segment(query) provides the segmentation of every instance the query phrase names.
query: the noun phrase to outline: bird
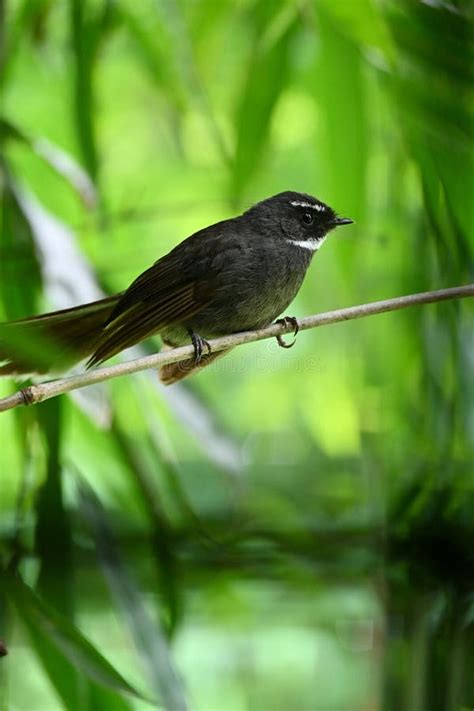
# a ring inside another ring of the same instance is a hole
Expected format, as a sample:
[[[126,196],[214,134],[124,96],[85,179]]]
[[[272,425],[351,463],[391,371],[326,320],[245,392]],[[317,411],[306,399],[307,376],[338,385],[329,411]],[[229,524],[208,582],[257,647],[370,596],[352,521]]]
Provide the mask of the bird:
[[[160,366],[159,377],[164,384],[172,384],[198,371],[229,351],[212,352],[208,340],[223,335],[267,327],[285,311],[298,292],[314,255],[335,227],[353,223],[352,219],[338,216],[329,205],[306,193],[285,191],[256,203],[240,215],[201,229],[185,239],[137,277],[126,290],[97,301],[62,310],[0,324],[0,376],[44,375],[64,371],[87,358],[86,368],[91,368],[156,334],[160,335],[164,350],[193,343],[194,356],[184,361]],[[277,320],[293,325],[296,336],[298,328],[296,318],[287,316]],[[290,346],[279,337],[280,345]]]

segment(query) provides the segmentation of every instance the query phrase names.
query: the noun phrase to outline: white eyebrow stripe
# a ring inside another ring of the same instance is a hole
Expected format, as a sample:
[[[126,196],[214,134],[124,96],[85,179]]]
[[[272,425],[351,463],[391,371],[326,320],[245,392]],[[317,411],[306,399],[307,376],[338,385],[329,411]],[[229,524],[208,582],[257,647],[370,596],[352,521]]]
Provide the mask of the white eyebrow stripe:
[[[299,207],[303,207],[313,209],[319,212],[325,211],[326,210],[326,206],[320,204],[316,204],[307,202],[297,201],[293,201],[290,203],[292,206]]]
[[[326,236],[318,240],[317,239],[301,240],[295,240],[287,239],[286,242],[295,246],[313,251],[318,251],[326,239]]]

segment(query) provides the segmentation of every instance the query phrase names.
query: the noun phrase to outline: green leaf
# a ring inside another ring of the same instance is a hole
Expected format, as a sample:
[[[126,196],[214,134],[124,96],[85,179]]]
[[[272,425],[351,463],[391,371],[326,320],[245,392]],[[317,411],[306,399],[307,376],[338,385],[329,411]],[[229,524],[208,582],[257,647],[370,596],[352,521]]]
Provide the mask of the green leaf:
[[[474,19],[439,4],[431,5],[421,3],[393,2],[388,5],[387,18],[396,43],[398,54],[394,71],[395,81],[394,90],[401,123],[405,130],[414,157],[424,174],[431,173],[429,180],[439,177],[454,219],[454,229],[458,229],[464,252],[469,252],[469,245],[474,238],[474,205],[471,196],[474,186]]]
[[[64,708],[76,711],[93,711],[97,709],[107,709],[107,711],[132,711],[132,706],[130,702],[119,694],[103,687],[91,680],[84,677],[62,653],[53,642],[49,639],[29,620],[23,618],[23,622],[28,632],[34,650],[42,667],[63,703]]]
[[[74,77],[74,115],[78,140],[85,166],[94,183],[96,184],[99,166],[98,155],[96,142],[93,79],[93,75],[96,55],[103,28],[100,18],[91,12],[91,3],[86,0],[70,0],[71,40],[75,68]]]
[[[134,43],[138,56],[155,84],[163,93],[165,97],[174,107],[179,114],[185,106],[184,93],[171,51],[172,47],[172,40],[167,36],[166,29],[160,21],[157,13],[142,16],[140,5],[131,5],[118,4],[117,12]]]
[[[332,16],[335,29],[349,37],[359,45],[369,48],[376,48],[382,51],[385,57],[392,54],[392,40],[385,24],[383,16],[373,0],[320,0],[318,6],[323,8],[326,13]]]
[[[22,142],[29,143],[29,141],[22,131],[5,118],[0,117],[0,145],[2,145],[2,150],[4,149],[4,145],[10,140],[14,140]]]
[[[81,199],[86,207],[91,208],[95,206],[97,199],[97,193],[94,185],[87,173],[71,155],[49,140],[41,137],[37,138],[29,136],[7,119],[0,117],[0,145],[9,143],[8,141],[15,140],[29,147],[33,152],[47,163],[51,168],[68,182]]]
[[[296,17],[296,5],[277,4],[281,13],[275,12],[275,3],[265,3],[254,8],[254,15],[248,20],[255,24],[255,36],[247,79],[243,88],[236,118],[237,135],[231,183],[231,195],[234,200],[239,200],[246,185],[254,173],[261,159],[268,140],[269,126],[274,108],[289,78],[291,59],[291,44],[298,23]]]
[[[177,562],[173,548],[170,524],[160,502],[160,498],[153,484],[153,472],[145,455],[145,447],[127,435],[125,428],[121,427],[117,418],[113,424],[113,434],[122,456],[127,463],[134,482],[137,486],[150,517],[153,527],[153,547],[157,562],[160,589],[165,603],[166,613],[167,631],[171,635],[178,622],[181,608],[181,601],[179,593],[177,570]]]
[[[321,47],[312,88],[324,120],[324,137],[322,142],[326,169],[327,189],[327,200],[337,210],[341,210],[357,222],[362,221],[364,217],[366,200],[366,178],[368,151],[368,117],[366,113],[366,99],[363,72],[363,60],[358,45],[351,39],[343,35],[333,18],[320,8],[318,19]],[[321,161],[321,156],[315,156],[316,161]]]
[[[79,488],[81,506],[91,528],[99,561],[112,593],[120,609],[121,618],[126,620],[147,672],[150,683],[156,694],[162,698],[165,708],[171,711],[184,711],[188,708],[180,680],[172,661],[167,641],[159,622],[152,620],[147,611],[136,583],[130,571],[121,560],[117,543],[107,521],[106,514],[94,492],[85,482],[81,482]]]
[[[123,677],[97,650],[67,618],[58,613],[40,598],[19,578],[10,573],[6,573],[2,579],[10,602],[15,606],[20,617],[25,623],[28,628],[33,630],[37,640],[45,640],[73,665],[75,669],[80,671],[88,678],[117,692],[127,694],[142,700],[147,699],[130,685]]]
[[[4,163],[0,168],[0,291],[6,316],[11,319],[22,317],[35,311],[37,300],[41,286],[41,278],[40,267],[35,248],[34,240],[30,226],[24,214],[14,189],[14,184],[8,166]]]
[[[37,587],[40,594],[65,616],[72,617],[74,609],[72,590],[73,579],[72,566],[72,535],[70,518],[64,508],[61,457],[61,444],[63,432],[63,421],[62,414],[65,404],[62,399],[57,398],[40,404],[35,410],[37,422],[44,435],[47,454],[46,479],[39,491],[36,502],[37,521],[35,535],[35,544],[36,552],[41,562],[41,569]]]
[[[0,41],[1,53],[0,90],[6,83],[22,42],[28,35],[35,40],[42,39],[44,31],[52,5],[51,0],[24,0],[13,3],[0,2]],[[7,13],[7,4],[10,6]]]
[[[2,663],[2,659],[9,653],[8,646],[8,641],[11,637],[11,608],[7,606],[4,591],[0,589],[0,711],[8,711],[9,696],[8,691],[8,671],[6,666]]]

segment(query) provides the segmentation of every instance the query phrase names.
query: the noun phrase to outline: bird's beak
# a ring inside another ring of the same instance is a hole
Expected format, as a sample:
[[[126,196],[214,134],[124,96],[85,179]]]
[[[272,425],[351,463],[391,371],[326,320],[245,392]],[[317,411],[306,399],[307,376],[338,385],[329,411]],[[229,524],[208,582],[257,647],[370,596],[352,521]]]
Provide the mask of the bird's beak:
[[[335,217],[332,221],[331,223],[334,227],[342,225],[353,224],[353,220],[349,218],[339,217]]]

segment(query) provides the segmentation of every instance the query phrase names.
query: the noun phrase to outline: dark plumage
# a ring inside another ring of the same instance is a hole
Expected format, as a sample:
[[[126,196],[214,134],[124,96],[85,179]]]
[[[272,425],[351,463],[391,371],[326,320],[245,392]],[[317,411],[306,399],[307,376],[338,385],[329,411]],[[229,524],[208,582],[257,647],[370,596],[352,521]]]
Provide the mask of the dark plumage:
[[[199,231],[185,240],[138,277],[125,292],[101,301],[50,314],[0,325],[0,375],[40,372],[67,367],[89,355],[88,367],[95,365],[158,332],[167,346],[177,346],[192,342],[202,346],[203,339],[266,326],[285,310],[298,292],[312,257],[330,230],[351,220],[340,218],[327,205],[304,193],[284,192],[256,204],[239,217],[223,221]],[[199,359],[163,367],[160,374],[165,383],[174,382],[222,354],[205,354]],[[38,353],[37,342],[49,346]]]

